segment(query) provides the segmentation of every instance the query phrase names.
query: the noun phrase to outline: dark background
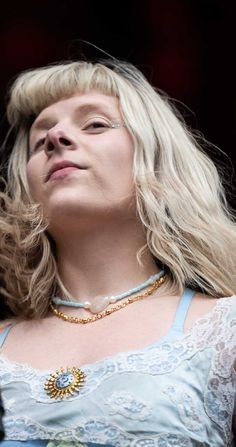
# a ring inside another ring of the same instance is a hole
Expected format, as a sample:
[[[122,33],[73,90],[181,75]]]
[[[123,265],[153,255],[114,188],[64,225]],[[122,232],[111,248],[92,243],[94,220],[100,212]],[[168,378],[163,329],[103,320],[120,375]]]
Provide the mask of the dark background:
[[[112,1],[60,0],[21,1],[13,3],[7,0],[1,6],[0,29],[0,53],[1,57],[0,84],[0,114],[4,117],[6,91],[11,81],[20,71],[65,59],[75,59],[81,57],[82,52],[87,57],[103,57],[103,53],[82,41],[88,41],[113,56],[130,61],[139,67],[153,84],[177,100],[177,104],[189,125],[203,133],[207,139],[222,149],[228,156],[231,163],[222,155],[211,149],[210,154],[216,162],[225,166],[228,162],[229,170],[225,177],[228,182],[235,185],[235,176],[231,168],[236,167],[235,143],[236,138],[235,123],[235,73],[234,64],[236,44],[236,35],[234,1],[218,0],[180,0]],[[6,124],[2,117],[1,136],[6,131]],[[229,200],[234,207],[236,204],[236,198],[229,194]],[[182,102],[188,107],[183,107]]]

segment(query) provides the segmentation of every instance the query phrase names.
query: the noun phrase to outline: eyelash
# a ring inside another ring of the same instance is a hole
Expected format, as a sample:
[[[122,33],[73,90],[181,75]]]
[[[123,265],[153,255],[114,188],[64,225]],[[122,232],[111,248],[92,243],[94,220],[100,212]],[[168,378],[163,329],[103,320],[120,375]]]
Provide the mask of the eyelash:
[[[100,127],[94,127],[90,130],[93,130],[89,133],[93,134],[97,134],[102,133],[102,129],[107,129],[111,127],[111,122],[101,117],[102,118],[97,117],[99,118],[94,118],[90,123],[88,119],[85,123],[84,123],[81,129],[83,131],[88,131],[91,126],[97,125]],[[46,138],[44,137],[42,138],[41,138],[37,141],[36,142],[34,147],[32,153],[35,153],[37,149],[38,149],[43,145],[44,145]]]

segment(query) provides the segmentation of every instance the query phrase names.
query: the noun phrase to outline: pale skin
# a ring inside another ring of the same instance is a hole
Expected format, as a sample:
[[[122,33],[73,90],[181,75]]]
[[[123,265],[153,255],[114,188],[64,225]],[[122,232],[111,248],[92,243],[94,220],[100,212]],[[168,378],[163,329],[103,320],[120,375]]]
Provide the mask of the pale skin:
[[[82,129],[84,122],[93,122],[94,117],[102,117],[112,122],[123,123],[118,100],[95,91],[87,93],[60,100],[42,111],[32,126],[30,136],[30,148],[39,147],[31,153],[27,168],[27,174],[30,190],[35,201],[42,203],[45,214],[50,221],[49,230],[56,244],[58,267],[63,282],[75,300],[86,301],[99,300],[99,297],[119,294],[139,284],[158,271],[156,263],[148,251],[143,259],[143,266],[138,265],[136,253],[145,243],[145,233],[135,211],[134,190],[132,179],[133,143],[127,128],[123,127],[93,133]],[[167,333],[173,321],[180,296],[162,295],[161,288],[148,298],[132,304],[121,310],[99,321],[85,325],[77,325],[64,322],[51,314],[39,321],[20,321],[11,331],[7,338],[2,351],[10,360],[22,363],[27,363],[40,370],[55,369],[61,366],[83,366],[124,351],[139,349],[156,341]],[[196,294],[191,304],[185,323],[185,331],[189,330],[197,319],[204,315],[216,304],[215,300],[201,294]],[[51,166],[63,160],[78,164],[81,168],[72,171],[64,177],[46,179]],[[87,317],[91,315],[87,310],[66,308],[60,308],[70,316]]]

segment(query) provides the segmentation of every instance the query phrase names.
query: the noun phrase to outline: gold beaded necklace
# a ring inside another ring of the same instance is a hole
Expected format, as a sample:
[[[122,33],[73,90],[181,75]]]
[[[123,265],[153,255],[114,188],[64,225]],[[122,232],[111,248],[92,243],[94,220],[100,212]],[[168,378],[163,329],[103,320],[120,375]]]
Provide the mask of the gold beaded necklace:
[[[80,389],[84,384],[86,376],[84,372],[77,367],[67,368],[65,369],[61,367],[59,370],[57,370],[48,377],[45,383],[44,388],[50,398],[59,399],[67,398],[71,396],[76,392],[79,392]],[[72,317],[64,314],[54,307],[52,303],[50,303],[50,308],[57,317],[71,323],[81,324],[85,324],[93,322],[103,318],[135,302],[143,299],[149,296],[163,284],[166,278],[165,274],[153,283],[151,287],[141,294],[129,298],[117,305],[96,314],[91,317],[85,318]]]
[[[90,317],[85,318],[81,318],[69,316],[58,310],[51,302],[50,307],[54,314],[56,316],[68,322],[78,324],[85,324],[89,323],[94,322],[107,316],[127,306],[128,305],[145,298],[149,296],[163,284],[166,278],[166,275],[163,275],[162,277],[155,281],[151,287],[141,294],[133,297],[130,297],[124,301],[119,304],[115,306],[98,313]]]

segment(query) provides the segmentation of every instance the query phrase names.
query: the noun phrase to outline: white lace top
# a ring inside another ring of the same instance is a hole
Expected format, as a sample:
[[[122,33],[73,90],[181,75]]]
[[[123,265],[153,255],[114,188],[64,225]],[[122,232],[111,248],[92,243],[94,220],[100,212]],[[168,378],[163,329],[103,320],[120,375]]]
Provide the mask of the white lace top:
[[[2,446],[90,446],[141,447],[226,447],[233,446],[232,420],[235,409],[236,383],[236,374],[233,367],[236,357],[236,296],[217,300],[216,306],[204,317],[198,320],[187,334],[180,334],[176,337],[167,337],[140,350],[125,352],[83,367],[86,377],[86,383],[79,393],[63,401],[52,400],[44,391],[44,383],[52,371],[41,372],[23,364],[13,363],[0,354],[0,384],[5,410],[4,424],[6,436]]]

